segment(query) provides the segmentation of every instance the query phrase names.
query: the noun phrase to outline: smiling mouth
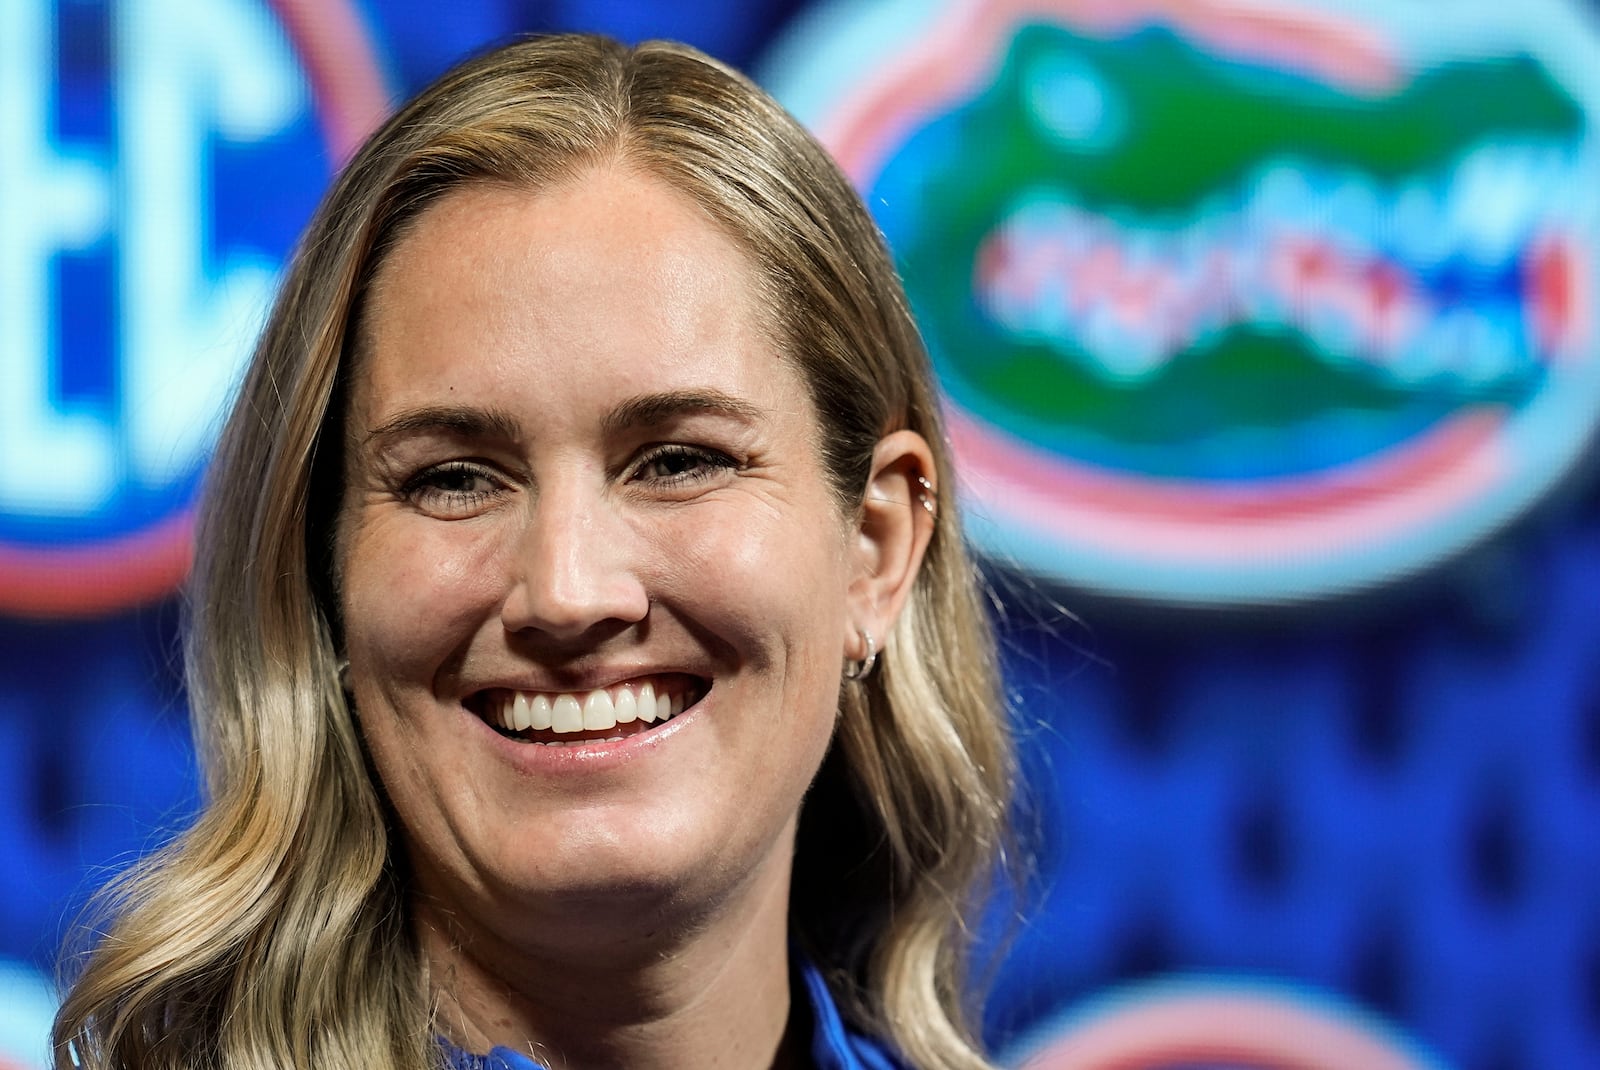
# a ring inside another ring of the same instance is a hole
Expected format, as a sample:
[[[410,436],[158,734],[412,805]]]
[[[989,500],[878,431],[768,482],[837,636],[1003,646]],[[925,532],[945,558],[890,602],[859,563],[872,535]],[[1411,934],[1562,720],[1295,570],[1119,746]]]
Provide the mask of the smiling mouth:
[[[495,689],[479,693],[467,705],[502,736],[523,742],[551,746],[568,746],[588,743],[617,741],[655,729],[702,699],[709,689],[709,682],[687,674],[668,674],[624,682],[607,688],[578,692],[541,692]]]

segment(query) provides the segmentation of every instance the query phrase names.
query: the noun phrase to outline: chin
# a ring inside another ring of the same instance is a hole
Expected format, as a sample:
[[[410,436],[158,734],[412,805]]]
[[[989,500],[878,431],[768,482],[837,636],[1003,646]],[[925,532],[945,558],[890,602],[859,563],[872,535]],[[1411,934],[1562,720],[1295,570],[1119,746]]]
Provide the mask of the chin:
[[[777,838],[763,844],[752,830],[712,835],[683,806],[638,809],[610,806],[583,809],[537,819],[525,834],[512,833],[499,844],[498,858],[474,860],[454,894],[442,888],[433,895],[447,904],[460,895],[481,896],[489,914],[500,919],[495,929],[508,929],[541,943],[577,944],[598,939],[603,945],[622,933],[633,938],[694,926],[751,886],[769,885],[780,900],[784,899],[793,847],[794,820],[782,824]],[[479,906],[463,903],[453,909],[466,916],[476,916]]]

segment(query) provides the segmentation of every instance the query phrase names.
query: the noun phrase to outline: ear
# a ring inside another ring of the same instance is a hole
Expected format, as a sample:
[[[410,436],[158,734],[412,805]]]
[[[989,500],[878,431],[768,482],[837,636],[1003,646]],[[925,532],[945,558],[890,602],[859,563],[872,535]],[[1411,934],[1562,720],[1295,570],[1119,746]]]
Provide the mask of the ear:
[[[871,632],[880,651],[912,588],[934,530],[937,498],[936,470],[927,441],[917,432],[902,430],[886,435],[876,446],[855,538],[854,575],[849,588],[846,656],[857,660],[868,654],[859,634],[862,629]]]

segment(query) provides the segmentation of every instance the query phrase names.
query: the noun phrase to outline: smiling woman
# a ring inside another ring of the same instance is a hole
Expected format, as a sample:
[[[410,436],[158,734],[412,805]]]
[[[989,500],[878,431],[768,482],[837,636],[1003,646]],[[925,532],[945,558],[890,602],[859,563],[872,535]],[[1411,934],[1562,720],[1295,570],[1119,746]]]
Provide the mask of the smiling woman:
[[[962,546],[928,364],[879,236],[836,166],[784,112],[738,75],[681,46],[563,37],[522,42],[462,65],[393,118],[356,157],[315,219],[249,371],[220,449],[199,534],[189,647],[190,691],[210,799],[196,827],[111,892],[106,937],[90,954],[56,1024],[57,1067],[986,1067],[966,1024],[965,921],[996,865],[1011,785],[1011,758],[975,576]]]

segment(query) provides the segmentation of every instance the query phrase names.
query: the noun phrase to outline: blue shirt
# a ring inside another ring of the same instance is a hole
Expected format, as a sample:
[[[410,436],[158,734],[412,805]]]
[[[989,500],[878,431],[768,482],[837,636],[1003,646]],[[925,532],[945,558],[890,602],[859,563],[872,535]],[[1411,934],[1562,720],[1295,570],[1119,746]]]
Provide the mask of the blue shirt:
[[[884,1045],[853,1030],[845,1024],[820,973],[808,963],[800,966],[800,974],[813,1023],[811,1058],[817,1070],[906,1070],[905,1065],[891,1055]],[[463,1051],[440,1037],[448,1066],[454,1070],[546,1070],[527,1055],[505,1047],[495,1047],[486,1055],[477,1055]]]

